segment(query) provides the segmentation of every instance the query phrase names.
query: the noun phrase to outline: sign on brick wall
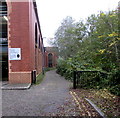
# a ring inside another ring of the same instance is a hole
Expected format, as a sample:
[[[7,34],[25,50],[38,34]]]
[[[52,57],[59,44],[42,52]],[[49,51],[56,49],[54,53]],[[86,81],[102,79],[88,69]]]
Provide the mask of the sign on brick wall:
[[[9,48],[9,60],[21,60],[21,48]]]

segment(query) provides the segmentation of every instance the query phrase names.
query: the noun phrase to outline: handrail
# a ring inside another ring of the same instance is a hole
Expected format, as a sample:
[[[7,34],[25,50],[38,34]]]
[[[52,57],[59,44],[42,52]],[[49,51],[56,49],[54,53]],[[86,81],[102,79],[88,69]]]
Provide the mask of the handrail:
[[[107,72],[103,72],[98,70],[82,70],[80,71],[74,71],[73,74],[73,89],[76,89],[77,87],[78,79],[77,81],[77,76],[75,75],[79,74],[79,77],[81,73],[86,72],[99,72],[101,74],[109,74]]]

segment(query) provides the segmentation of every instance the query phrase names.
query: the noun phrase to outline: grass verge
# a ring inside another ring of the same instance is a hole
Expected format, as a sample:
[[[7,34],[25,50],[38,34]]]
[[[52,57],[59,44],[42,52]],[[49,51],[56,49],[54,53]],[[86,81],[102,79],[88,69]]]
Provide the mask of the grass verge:
[[[41,83],[45,75],[46,74],[40,73],[36,78],[36,84],[34,85],[37,85]]]
[[[50,71],[51,70],[55,70],[57,68],[53,68],[47,67],[49,68],[44,68],[44,72]]]
[[[57,69],[55,68],[45,68],[44,70],[44,74],[42,73],[39,74],[36,78],[36,84],[34,85],[37,85],[41,83],[45,76],[45,74],[46,72],[52,70]]]

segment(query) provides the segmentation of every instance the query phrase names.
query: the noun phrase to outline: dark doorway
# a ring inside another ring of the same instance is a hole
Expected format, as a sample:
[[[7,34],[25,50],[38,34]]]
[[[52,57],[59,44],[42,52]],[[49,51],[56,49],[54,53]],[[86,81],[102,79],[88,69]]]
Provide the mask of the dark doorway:
[[[6,2],[0,2],[0,70],[2,70],[2,81],[8,81],[8,45],[7,30],[7,20],[8,22],[7,15],[7,6]]]
[[[52,53],[49,53],[48,56],[48,67],[53,67],[53,57]]]

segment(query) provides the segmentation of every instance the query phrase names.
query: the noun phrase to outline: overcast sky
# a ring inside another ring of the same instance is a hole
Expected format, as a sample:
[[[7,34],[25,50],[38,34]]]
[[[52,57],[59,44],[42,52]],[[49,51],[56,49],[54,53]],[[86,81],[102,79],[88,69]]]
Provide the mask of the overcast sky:
[[[117,8],[119,0],[36,0],[37,4],[39,17],[41,26],[41,29],[43,37],[52,38],[54,37],[54,34],[57,29],[60,25],[62,20],[67,16],[72,16],[75,20],[79,21],[80,19],[84,19],[93,14],[99,13],[99,11],[104,11],[115,10]]]

